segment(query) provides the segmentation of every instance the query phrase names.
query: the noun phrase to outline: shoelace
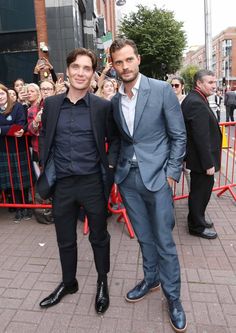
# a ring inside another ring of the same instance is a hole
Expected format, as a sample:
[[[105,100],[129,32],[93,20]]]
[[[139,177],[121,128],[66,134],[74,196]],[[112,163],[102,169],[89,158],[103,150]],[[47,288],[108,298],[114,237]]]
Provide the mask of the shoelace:
[[[176,308],[174,309],[177,309],[178,313],[180,311],[182,311],[182,305],[180,301],[174,301],[170,303],[170,308],[172,309]]]

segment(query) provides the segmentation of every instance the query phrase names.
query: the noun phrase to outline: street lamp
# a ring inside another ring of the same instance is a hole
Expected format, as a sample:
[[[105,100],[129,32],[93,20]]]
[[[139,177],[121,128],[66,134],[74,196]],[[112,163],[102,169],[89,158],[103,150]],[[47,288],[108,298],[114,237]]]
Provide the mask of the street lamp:
[[[122,6],[126,4],[126,0],[117,0],[116,3],[117,6]]]

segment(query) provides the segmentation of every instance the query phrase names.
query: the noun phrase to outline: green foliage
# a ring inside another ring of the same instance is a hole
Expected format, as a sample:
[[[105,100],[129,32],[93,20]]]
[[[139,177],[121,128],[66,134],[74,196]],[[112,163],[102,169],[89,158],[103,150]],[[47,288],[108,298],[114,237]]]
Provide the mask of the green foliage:
[[[141,62],[140,69],[142,73],[151,77],[163,79],[167,73],[174,73],[179,69],[181,64],[183,51],[186,45],[186,36],[184,31],[182,30],[183,26],[183,22],[179,22],[174,19],[174,12],[161,9],[157,9],[155,6],[152,10],[139,4],[137,13],[132,13],[125,16],[121,23],[119,31],[121,36],[134,40],[141,56]]]
[[[188,92],[193,89],[193,78],[195,74],[199,69],[196,65],[190,65],[181,70],[181,76],[182,76],[185,82],[185,88],[186,92]]]

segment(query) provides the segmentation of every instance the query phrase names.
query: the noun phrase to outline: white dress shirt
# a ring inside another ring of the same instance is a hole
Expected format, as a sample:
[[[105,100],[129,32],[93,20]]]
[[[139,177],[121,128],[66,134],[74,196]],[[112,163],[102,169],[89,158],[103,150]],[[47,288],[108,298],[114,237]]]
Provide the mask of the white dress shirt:
[[[119,89],[119,93],[121,94],[121,105],[123,114],[128,128],[131,136],[133,136],[134,124],[135,114],[135,110],[138,94],[141,78],[141,74],[139,73],[137,80],[134,86],[131,90],[133,95],[130,99],[124,90],[124,84],[122,83]]]

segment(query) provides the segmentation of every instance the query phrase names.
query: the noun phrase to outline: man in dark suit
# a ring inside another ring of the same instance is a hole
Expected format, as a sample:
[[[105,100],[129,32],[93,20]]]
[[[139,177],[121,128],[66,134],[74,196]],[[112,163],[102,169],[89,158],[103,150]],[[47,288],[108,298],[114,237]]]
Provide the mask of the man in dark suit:
[[[233,123],[234,119],[234,110],[236,107],[236,92],[230,90],[225,93],[225,95],[224,104],[226,108],[226,122],[232,121]]]
[[[214,73],[208,70],[199,70],[194,77],[194,90],[189,93],[182,103],[182,109],[185,121],[187,132],[187,145],[186,164],[187,168],[191,170],[191,180],[189,198],[188,205],[189,203],[188,225],[190,234],[204,238],[213,239],[217,237],[217,233],[210,229],[214,224],[206,221],[205,216],[205,211],[210,198],[214,182],[214,175],[220,168],[221,143],[222,139],[221,132],[216,118],[208,103],[207,97],[213,94],[216,88],[216,79]]]
[[[41,301],[40,306],[44,308],[57,304],[64,295],[75,293],[78,289],[78,283],[76,279],[77,257],[77,251],[76,230],[78,213],[80,206],[84,207],[88,220],[90,232],[89,239],[93,250],[96,269],[98,274],[97,285],[97,292],[95,302],[95,310],[100,314],[105,312],[109,305],[109,298],[107,282],[107,275],[109,271],[110,261],[109,253],[110,247],[110,236],[107,230],[107,202],[113,181],[113,169],[116,163],[119,147],[119,141],[112,113],[111,103],[87,92],[95,70],[97,62],[96,55],[91,51],[80,47],[71,52],[67,58],[67,75],[71,84],[67,93],[47,98],[42,117],[42,131],[40,139],[40,153],[42,164],[45,170],[51,155],[55,166],[56,177],[55,190],[53,196],[53,212],[62,269],[62,281],[52,294]],[[107,154],[105,147],[107,141],[109,145],[109,150]]]
[[[175,223],[173,207],[172,186],[174,182],[179,180],[182,168],[182,163],[185,153],[186,135],[183,117],[178,100],[170,84],[149,78],[139,73],[140,58],[136,45],[132,40],[122,39],[117,39],[112,44],[110,49],[113,65],[123,82],[117,95],[113,97],[114,118],[120,131],[121,139],[121,148],[115,176],[115,180],[118,185],[126,208],[141,248],[143,260],[144,279],[126,294],[127,302],[136,302],[142,299],[150,291],[159,290],[161,285],[167,299],[171,323],[176,332],[184,332],[187,326],[185,314],[180,299],[180,268],[175,244],[172,233]]]

